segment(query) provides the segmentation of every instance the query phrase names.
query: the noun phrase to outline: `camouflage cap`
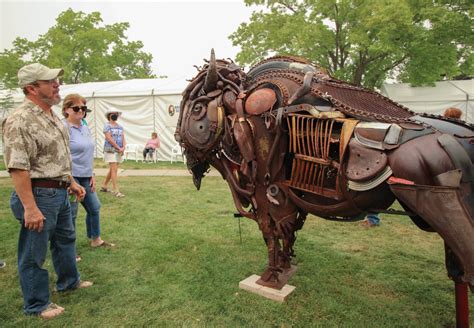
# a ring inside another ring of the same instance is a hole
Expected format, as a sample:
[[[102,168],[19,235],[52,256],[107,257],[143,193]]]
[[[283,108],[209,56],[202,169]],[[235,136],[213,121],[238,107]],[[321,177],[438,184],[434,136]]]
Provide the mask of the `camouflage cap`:
[[[35,63],[24,66],[18,72],[19,86],[22,88],[29,84],[39,80],[51,80],[63,75],[64,70],[60,68],[56,69],[51,69],[39,63]]]

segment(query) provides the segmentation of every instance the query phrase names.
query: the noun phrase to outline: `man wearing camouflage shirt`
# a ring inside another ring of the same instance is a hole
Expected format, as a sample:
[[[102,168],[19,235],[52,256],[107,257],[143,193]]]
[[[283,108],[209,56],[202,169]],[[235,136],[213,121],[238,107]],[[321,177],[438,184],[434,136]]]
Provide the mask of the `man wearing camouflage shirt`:
[[[18,263],[19,275],[24,301],[24,314],[35,314],[47,319],[54,317],[62,313],[64,309],[50,301],[48,271],[43,268],[49,241],[54,266],[57,276],[56,288],[58,292],[92,286],[91,282],[80,280],[75,258],[75,231],[72,221],[68,193],[68,189],[81,200],[85,194],[84,189],[71,178],[71,157],[69,147],[69,134],[60,120],[52,110],[52,106],[60,103],[58,76],[63,74],[63,69],[50,69],[43,65],[36,63],[22,67],[18,73],[19,84],[26,96],[24,102],[8,116],[3,125],[4,159],[12,178],[15,191],[11,195],[10,206],[15,216],[22,223],[20,232],[18,250]]]

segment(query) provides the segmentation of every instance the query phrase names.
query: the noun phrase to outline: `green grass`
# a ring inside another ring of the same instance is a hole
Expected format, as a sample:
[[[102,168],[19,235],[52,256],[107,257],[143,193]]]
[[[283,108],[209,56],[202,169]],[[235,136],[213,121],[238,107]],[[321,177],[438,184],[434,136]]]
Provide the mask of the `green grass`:
[[[126,160],[120,164],[120,169],[148,169],[146,170],[155,169],[187,169],[185,164],[182,162],[175,162],[171,163],[170,161],[159,161],[156,163],[144,163],[140,161],[138,163],[134,160]],[[103,161],[103,159],[98,158],[94,160],[94,168],[108,168],[108,164]],[[3,156],[0,156],[0,170],[6,170],[5,165],[3,160]]]
[[[241,219],[242,244],[239,240],[238,220],[233,218],[234,208],[230,193],[224,181],[216,177],[205,178],[200,192],[195,191],[190,177],[120,177],[120,184],[126,198],[118,199],[109,194],[100,193],[102,205],[102,237],[118,245],[113,249],[90,249],[86,239],[82,207],[79,214],[77,248],[83,259],[78,265],[82,278],[96,283],[92,288],[52,296],[52,300],[66,308],[65,314],[49,322],[23,315],[16,263],[18,224],[9,211],[8,204],[11,182],[9,178],[0,179],[0,257],[7,260],[7,268],[0,270],[0,327],[147,327],[151,326],[170,327],[447,327],[455,327],[453,284],[446,276],[442,242],[438,235],[422,232],[407,219],[395,216],[382,216],[381,227],[367,230],[354,223],[329,222],[310,215],[298,237],[296,248],[298,270],[288,283],[297,287],[286,303],[280,304],[239,289],[237,283],[252,274],[260,274],[266,265],[266,248],[255,223],[247,219]],[[49,256],[45,266],[53,273]],[[54,273],[49,281],[54,288]],[[471,293],[471,314],[474,301]]]
[[[170,161],[159,161],[156,163],[150,163],[139,161],[138,163],[134,160],[126,160],[120,164],[120,169],[144,169],[148,170],[159,169],[182,169],[187,170],[186,164],[182,162],[175,162],[171,163]],[[98,158],[94,160],[94,168],[108,168],[108,164],[101,159]]]

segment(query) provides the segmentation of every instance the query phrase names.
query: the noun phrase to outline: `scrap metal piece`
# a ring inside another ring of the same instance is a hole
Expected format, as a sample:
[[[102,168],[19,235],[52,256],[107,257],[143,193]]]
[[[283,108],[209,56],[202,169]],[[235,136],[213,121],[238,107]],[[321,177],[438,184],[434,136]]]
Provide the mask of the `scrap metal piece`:
[[[245,110],[248,114],[255,115],[259,115],[269,110],[273,107],[277,100],[276,94],[272,89],[268,88],[262,88],[257,90],[250,94],[246,100],[245,105]]]
[[[374,179],[379,173],[387,167],[388,163],[388,158],[385,152],[365,147],[354,139],[349,144],[349,151],[347,163],[347,168],[345,172],[348,179],[356,182],[360,182]]]
[[[377,176],[374,178],[370,180],[361,182],[352,180],[348,180],[347,185],[348,183],[348,188],[355,191],[365,191],[374,189],[376,187],[388,179],[393,173],[390,167],[386,166],[384,170]]]

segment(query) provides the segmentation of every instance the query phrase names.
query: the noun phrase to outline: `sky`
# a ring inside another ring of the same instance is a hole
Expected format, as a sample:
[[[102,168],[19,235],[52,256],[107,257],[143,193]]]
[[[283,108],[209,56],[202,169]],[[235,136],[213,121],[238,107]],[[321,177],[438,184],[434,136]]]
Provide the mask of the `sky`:
[[[17,37],[22,37],[32,41],[36,40],[39,35],[46,33],[49,28],[55,25],[55,20],[59,14],[69,8],[87,13],[95,11],[100,12],[104,24],[108,25],[119,22],[129,22],[130,26],[126,33],[129,41],[142,41],[145,46],[142,50],[153,55],[152,70],[157,75],[165,75],[172,79],[191,79],[197,72],[193,65],[202,66],[204,58],[209,58],[211,48],[215,48],[216,58],[235,58],[240,48],[232,46],[229,35],[236,31],[239,25],[244,22],[249,22],[252,11],[257,7],[246,7],[243,0],[227,0],[215,1],[192,0],[162,1],[158,0],[138,1],[98,0],[94,1],[86,0],[60,0],[56,1],[24,0],[0,0],[0,52],[12,47],[13,40]]]

